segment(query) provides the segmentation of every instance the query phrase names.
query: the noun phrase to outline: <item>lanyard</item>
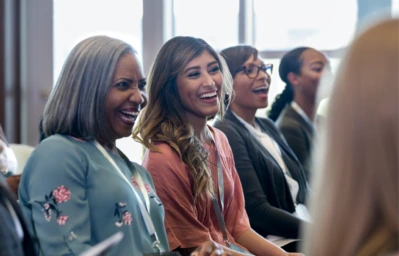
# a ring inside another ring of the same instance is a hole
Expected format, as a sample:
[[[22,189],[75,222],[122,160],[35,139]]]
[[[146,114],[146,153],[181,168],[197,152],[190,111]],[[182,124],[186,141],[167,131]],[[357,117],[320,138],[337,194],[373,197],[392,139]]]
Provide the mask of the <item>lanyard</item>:
[[[152,240],[152,246],[159,252],[161,252],[160,243],[157,236],[153,223],[149,214],[150,210],[149,201],[149,197],[147,191],[144,186],[140,175],[137,170],[134,175],[136,180],[139,184],[140,189],[146,200],[147,209],[143,202],[136,190],[123,173],[109,154],[96,140],[94,143],[97,148],[104,156],[113,166],[117,171],[120,176],[128,183],[137,199],[142,217],[143,217],[146,228],[149,233]]]
[[[216,198],[212,198],[212,202],[215,212],[219,226],[222,232],[224,242],[227,247],[247,255],[251,255],[246,251],[239,247],[231,243],[230,242],[227,234],[227,230],[225,224],[224,218],[218,203],[218,201]],[[214,143],[217,161],[218,177],[219,197],[221,205],[222,211],[224,210],[224,190],[223,169],[221,164],[221,160],[220,155],[217,148],[217,145],[214,139],[212,132],[211,132],[208,127],[208,131],[213,142]]]
[[[220,156],[218,151],[216,141],[215,143],[214,137],[212,133],[208,127],[208,131],[214,144],[217,161],[218,179],[219,197],[222,210],[220,208],[216,198],[212,198],[212,202],[220,228],[222,232],[224,241],[227,247],[230,247],[230,243],[228,237],[225,224],[223,214],[222,216],[222,212],[224,209],[224,184],[223,171],[222,169]]]

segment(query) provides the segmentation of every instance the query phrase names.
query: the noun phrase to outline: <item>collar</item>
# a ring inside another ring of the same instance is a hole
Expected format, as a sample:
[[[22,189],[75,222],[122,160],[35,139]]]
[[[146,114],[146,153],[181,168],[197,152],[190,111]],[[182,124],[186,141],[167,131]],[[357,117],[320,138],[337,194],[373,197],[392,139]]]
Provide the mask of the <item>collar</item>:
[[[310,125],[311,125],[312,128],[314,128],[313,122],[312,122],[300,106],[294,101],[292,101],[290,105],[296,113],[297,112],[302,118],[302,119]]]
[[[257,133],[262,133],[262,132],[259,126],[256,121],[255,119],[254,125],[255,123],[255,127],[254,127],[248,123],[240,117],[235,113],[233,112],[235,111],[231,111],[232,114],[246,127],[249,131]]]

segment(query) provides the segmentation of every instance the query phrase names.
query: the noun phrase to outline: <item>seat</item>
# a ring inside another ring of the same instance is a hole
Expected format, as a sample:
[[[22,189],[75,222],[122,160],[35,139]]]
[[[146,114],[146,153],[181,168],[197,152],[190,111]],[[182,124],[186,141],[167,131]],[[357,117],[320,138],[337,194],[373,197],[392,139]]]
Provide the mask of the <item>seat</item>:
[[[17,170],[12,174],[16,175],[21,174],[30,155],[35,148],[33,146],[22,144],[10,144],[9,146],[13,151],[16,157],[17,161]]]

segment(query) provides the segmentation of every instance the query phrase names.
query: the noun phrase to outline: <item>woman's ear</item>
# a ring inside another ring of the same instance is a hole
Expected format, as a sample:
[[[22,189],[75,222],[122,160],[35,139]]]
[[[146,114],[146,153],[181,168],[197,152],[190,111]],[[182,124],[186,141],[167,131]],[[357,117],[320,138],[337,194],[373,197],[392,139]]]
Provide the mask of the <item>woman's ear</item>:
[[[295,73],[293,72],[289,72],[287,76],[287,79],[292,86],[298,86],[299,84],[299,76]]]

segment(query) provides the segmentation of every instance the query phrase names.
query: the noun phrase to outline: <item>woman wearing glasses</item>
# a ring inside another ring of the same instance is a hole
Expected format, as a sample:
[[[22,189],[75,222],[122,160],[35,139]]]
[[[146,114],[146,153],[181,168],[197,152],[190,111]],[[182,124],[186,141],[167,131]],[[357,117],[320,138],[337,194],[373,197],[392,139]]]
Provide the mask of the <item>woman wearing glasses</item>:
[[[274,121],[281,130],[289,145],[295,153],[298,159],[304,167],[308,182],[310,179],[310,173],[311,153],[313,146],[313,140],[315,129],[313,123],[316,110],[316,94],[319,83],[324,67],[329,67],[327,59],[324,54],[312,48],[306,47],[299,47],[287,53],[282,59],[279,68],[279,73],[281,80],[287,83],[284,90],[275,100],[269,113],[269,117]]]
[[[279,245],[291,251],[296,248],[296,243],[291,243],[298,239],[301,220],[296,211],[297,205],[306,210],[304,203],[308,193],[304,171],[301,165],[279,131],[271,120],[264,118],[258,118],[254,116],[258,109],[268,107],[268,92],[271,80],[272,65],[263,63],[259,57],[257,49],[250,46],[241,45],[225,49],[220,53],[224,58],[233,77],[233,93],[230,106],[223,120],[215,122],[214,126],[226,134],[232,149],[236,168],[242,183],[245,199],[245,204],[252,228],[260,234]]]

